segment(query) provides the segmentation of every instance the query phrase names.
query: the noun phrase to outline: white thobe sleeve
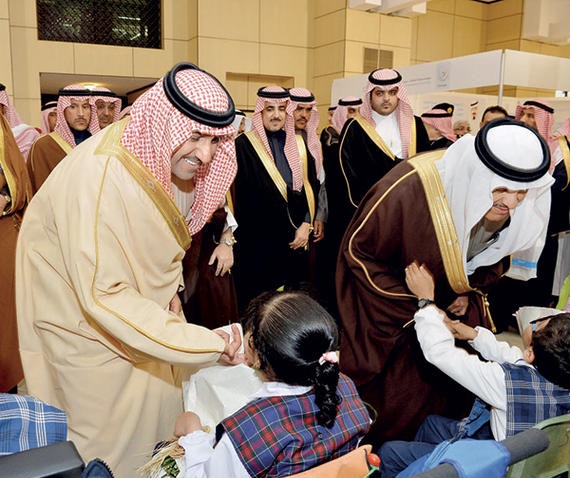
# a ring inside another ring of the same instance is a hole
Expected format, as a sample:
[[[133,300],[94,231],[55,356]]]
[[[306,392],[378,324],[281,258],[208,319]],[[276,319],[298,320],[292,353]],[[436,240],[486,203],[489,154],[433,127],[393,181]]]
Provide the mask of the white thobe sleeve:
[[[483,362],[477,355],[469,354],[465,350],[455,346],[455,339],[443,322],[443,313],[434,306],[428,306],[417,311],[415,315],[415,327],[422,350],[426,359],[446,374],[480,398],[491,406],[502,410],[506,409],[506,396],[505,375],[503,370],[497,362]]]
[[[214,435],[206,433],[202,431],[197,431],[188,435],[181,437],[178,442],[185,450],[185,463],[186,467],[185,478],[214,478],[218,477],[235,478],[249,478],[250,476],[240,460],[234,447],[225,433],[215,447],[213,447]]]
[[[521,349],[516,346],[512,346],[506,342],[497,340],[494,334],[489,330],[483,327],[475,327],[478,333],[477,337],[469,342],[477,352],[481,354],[484,359],[501,363],[514,363],[522,359],[523,355]]]

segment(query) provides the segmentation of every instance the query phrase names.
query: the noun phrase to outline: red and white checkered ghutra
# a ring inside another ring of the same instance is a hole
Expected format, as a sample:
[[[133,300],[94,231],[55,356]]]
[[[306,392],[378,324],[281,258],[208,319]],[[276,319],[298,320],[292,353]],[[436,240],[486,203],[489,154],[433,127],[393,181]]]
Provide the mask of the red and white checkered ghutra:
[[[151,88],[137,99],[130,110],[130,118],[121,138],[122,145],[139,159],[170,195],[173,196],[171,177],[171,159],[174,152],[196,132],[220,138],[216,152],[210,163],[200,165],[195,176],[195,198],[188,227],[191,234],[198,232],[209,219],[214,211],[219,208],[237,172],[234,138],[235,130],[231,125],[224,127],[211,127],[198,122],[180,112],[168,99],[163,89],[163,78]],[[229,97],[216,80],[203,71],[192,69],[185,69],[177,73],[175,78],[176,84],[186,98],[203,109],[215,112],[226,112],[229,108]]]

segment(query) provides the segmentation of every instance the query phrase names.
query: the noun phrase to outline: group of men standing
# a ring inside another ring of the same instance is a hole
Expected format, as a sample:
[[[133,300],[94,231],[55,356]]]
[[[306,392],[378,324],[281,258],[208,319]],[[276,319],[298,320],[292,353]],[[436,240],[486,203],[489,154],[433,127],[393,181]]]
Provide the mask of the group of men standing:
[[[234,329],[231,344],[227,334],[185,322],[178,296],[183,283],[182,260],[193,239],[219,208],[231,203],[237,224],[218,244],[236,252],[233,273],[240,309],[262,291],[279,288],[304,289],[322,299],[341,324],[341,369],[354,379],[364,399],[379,413],[369,440],[377,444],[389,439],[411,437],[427,413],[465,414],[467,400],[460,401],[449,381],[424,360],[410,325],[418,303],[404,283],[404,268],[414,260],[426,264],[435,276],[437,305],[472,325],[492,325],[484,292],[508,267],[506,257],[523,250],[538,260],[536,247],[546,235],[550,202],[550,151],[534,129],[505,119],[489,123],[475,138],[467,134],[447,149],[433,151],[424,123],[414,114],[398,71],[384,69],[371,72],[364,97],[341,99],[319,144],[316,128],[319,120],[315,97],[305,88],[262,87],[259,91],[250,131],[235,138],[235,108],[230,95],[216,78],[192,64],[178,64],[133,104],[128,121],[116,122],[89,140],[102,126],[89,95],[75,85],[63,89],[58,100],[56,131],[38,139],[27,162],[36,194],[21,227],[16,257],[18,325],[22,361],[29,393],[67,411],[70,436],[86,459],[97,455],[109,461],[117,476],[131,476],[155,442],[168,436],[182,405],[180,394],[181,367],[202,366],[216,362],[235,363],[241,339]],[[192,181],[188,211],[182,211],[173,182]]]

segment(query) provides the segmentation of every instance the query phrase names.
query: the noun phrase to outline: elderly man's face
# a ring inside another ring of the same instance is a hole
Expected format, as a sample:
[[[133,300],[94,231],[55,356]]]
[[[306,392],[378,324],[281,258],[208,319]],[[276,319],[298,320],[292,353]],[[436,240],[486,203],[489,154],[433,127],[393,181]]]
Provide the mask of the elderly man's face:
[[[296,130],[305,130],[307,124],[311,117],[312,111],[312,105],[298,104],[297,108],[293,112],[293,116]]]
[[[471,132],[470,124],[466,121],[461,121],[457,123],[456,123],[453,129],[455,134],[459,137],[460,137]]]
[[[220,137],[202,134],[198,131],[194,131],[189,139],[176,149],[173,154],[171,160],[171,171],[173,175],[182,180],[188,180],[193,178],[200,166],[209,164],[212,160],[217,150],[218,145],[221,140]]]
[[[101,100],[103,99],[98,99],[95,104],[97,109],[97,114],[100,128],[102,129],[110,125],[113,121],[115,109],[115,102],[107,101]]]
[[[510,211],[515,209],[524,199],[528,191],[526,190],[510,190],[505,187],[495,188],[492,192],[493,200],[493,205],[487,212],[484,217],[491,222],[504,222],[510,215]]]
[[[87,129],[90,121],[91,107],[88,99],[81,101],[73,99],[72,98],[70,106],[64,109],[64,116],[70,128],[74,129],[78,131],[83,131]]]
[[[388,90],[384,90],[377,87],[375,87],[372,91],[370,96],[371,106],[374,111],[383,116],[389,115],[395,110],[398,105],[398,87],[395,87]]]
[[[537,130],[537,126],[536,122],[533,108],[523,108],[521,117],[520,117],[519,121],[536,130]]]
[[[263,125],[265,129],[271,132],[276,132],[280,130],[284,127],[285,123],[286,115],[286,102],[265,101],[265,106],[261,113]]]

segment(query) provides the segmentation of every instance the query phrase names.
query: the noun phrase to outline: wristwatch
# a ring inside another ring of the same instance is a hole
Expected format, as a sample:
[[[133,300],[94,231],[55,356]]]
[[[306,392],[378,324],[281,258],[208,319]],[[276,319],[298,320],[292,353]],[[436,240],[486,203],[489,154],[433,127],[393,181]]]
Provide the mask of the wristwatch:
[[[425,298],[422,298],[418,300],[418,308],[421,309],[435,303],[433,300]]]
[[[219,244],[224,244],[230,247],[234,247],[232,246],[237,243],[237,241],[233,235],[229,237],[222,237],[219,242]]]

